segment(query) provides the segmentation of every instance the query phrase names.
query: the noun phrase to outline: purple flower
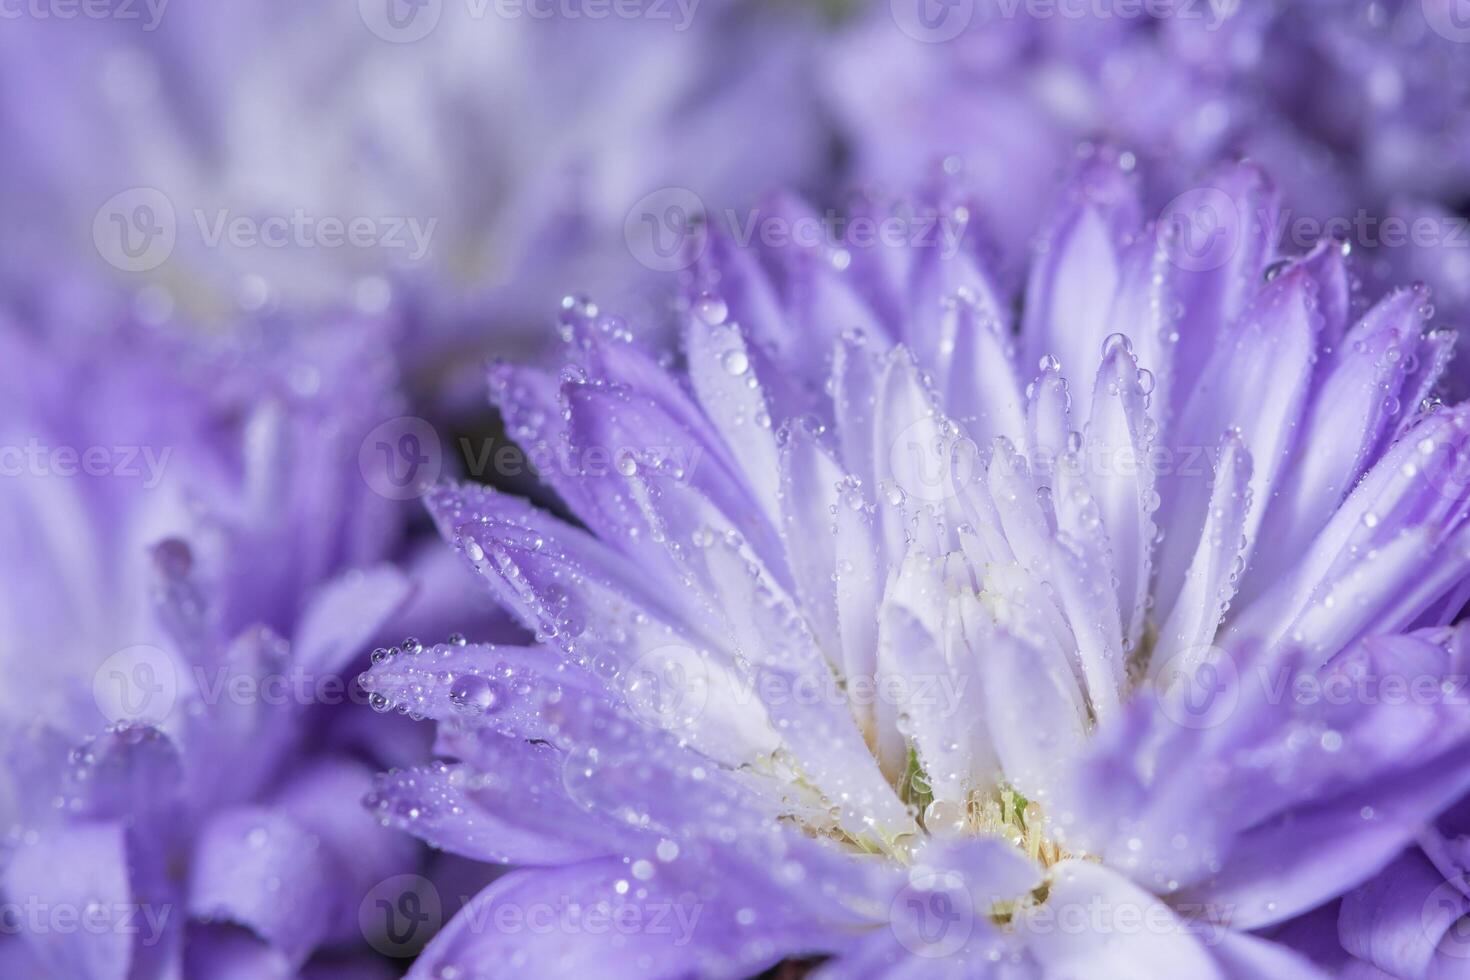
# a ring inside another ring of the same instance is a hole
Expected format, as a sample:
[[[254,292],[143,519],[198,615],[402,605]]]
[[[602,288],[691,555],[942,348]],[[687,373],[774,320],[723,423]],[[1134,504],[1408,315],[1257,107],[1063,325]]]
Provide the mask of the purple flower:
[[[821,168],[827,144],[805,76],[810,19],[794,12],[767,16],[747,4],[680,2],[608,5],[364,0],[318,7],[273,1],[231,11],[200,4],[139,3],[135,16],[87,22],[20,16],[0,40],[0,119],[10,136],[0,203],[31,247],[5,254],[0,279],[11,293],[25,293],[36,274],[74,269],[174,311],[187,323],[229,324],[243,312],[337,308],[401,310],[411,330],[402,351],[411,381],[443,395],[439,366],[475,360],[454,355],[475,347],[507,350],[539,341],[544,317],[570,281],[617,297],[628,313],[663,312],[667,301],[624,242],[625,223],[645,195],[676,186],[713,207],[733,206],[770,185],[803,181]],[[756,119],[763,129],[760,145],[728,140]]]
[[[358,450],[369,428],[403,411],[382,325],[363,319],[335,323],[257,321],[226,342],[188,339],[126,319],[83,330],[67,321],[3,325],[0,369],[8,399],[0,424],[0,524],[5,542],[0,657],[7,681],[0,697],[0,973],[17,977],[293,976],[321,950],[363,959],[358,904],[378,880],[418,867],[417,847],[340,802],[361,796],[377,768],[416,757],[423,744],[373,719],[349,686],[367,644],[411,601],[415,577],[385,561],[399,549],[402,504],[374,493]]]
[[[440,764],[385,774],[367,802],[382,819],[461,856],[522,866],[487,888],[427,947],[410,976],[461,979],[497,975],[741,976],[788,961],[831,975],[1140,976],[1300,978],[1319,974],[1278,930],[1369,880],[1470,786],[1470,713],[1461,707],[1468,648],[1450,621],[1463,604],[1470,561],[1467,411],[1433,401],[1448,344],[1427,330],[1423,292],[1407,288],[1365,305],[1336,244],[1281,262],[1265,225],[1247,224],[1223,252],[1201,255],[1170,222],[1142,224],[1135,177],[1116,154],[1098,153],[1069,188],[1031,268],[1019,330],[978,255],[971,211],[960,201],[869,211],[956,246],[738,248],[715,237],[691,283],[679,370],[628,341],[618,322],[584,301],[567,302],[571,363],[558,374],[499,365],[491,389],[514,437],[564,464],[545,472],[576,525],[486,487],[443,485],[428,500],[444,535],[538,639],[535,647],[447,644],[382,660],[362,680],[377,704],[436,719]],[[1223,169],[1208,185],[1241,207],[1277,209],[1277,194],[1254,167]],[[1423,681],[1410,701],[1363,694],[1395,679]]]

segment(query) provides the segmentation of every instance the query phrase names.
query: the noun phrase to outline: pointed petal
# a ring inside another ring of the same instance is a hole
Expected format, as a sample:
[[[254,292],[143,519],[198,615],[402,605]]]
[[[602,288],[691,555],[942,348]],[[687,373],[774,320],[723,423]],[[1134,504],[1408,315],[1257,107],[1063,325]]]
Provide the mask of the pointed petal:
[[[985,650],[985,694],[990,737],[1008,779],[1029,798],[1045,802],[1051,799],[1057,771],[1065,769],[1065,760],[1079,756],[1086,744],[1087,730],[1085,708],[1069,669],[1046,655],[1045,648],[1035,648],[1016,637],[996,631],[990,638]]]
[[[1199,186],[1172,200],[1159,219],[1155,235],[1168,254],[1171,302],[1164,307],[1177,319],[1177,328],[1166,334],[1171,350],[1168,385],[1173,400],[1163,414],[1178,417],[1205,375],[1221,339],[1245,312],[1257,292],[1264,271],[1273,259],[1281,205],[1276,189],[1261,168],[1248,163],[1224,166]],[[1215,446],[1214,437],[1203,445]]]
[[[739,462],[768,518],[774,525],[779,519],[779,455],[774,433],[773,408],[763,391],[758,363],[762,360],[749,344],[740,328],[731,321],[715,322],[693,313],[687,317],[684,335],[690,379],[700,404]]]
[[[1235,593],[1244,559],[1242,555],[1246,518],[1251,506],[1250,490],[1251,460],[1238,435],[1232,432],[1225,437],[1216,464],[1207,520],[1177,599],[1158,602],[1158,614],[1166,617],[1150,663],[1156,667],[1189,650],[1210,645]],[[1168,585],[1160,582],[1161,591]]]
[[[567,794],[564,784],[564,757],[550,746],[532,744],[488,733],[477,739],[475,766],[439,764],[380,775],[364,805],[387,826],[416,835],[436,848],[482,861],[537,866],[558,865],[605,855],[629,843],[628,836],[597,814],[590,814]]]
[[[1093,390],[1090,417],[1084,432],[1084,461],[1106,535],[1109,561],[1116,582],[1125,649],[1133,649],[1142,634],[1151,565],[1151,551],[1154,529],[1151,514],[1157,503],[1152,459],[1155,425],[1148,415],[1148,399],[1153,383],[1152,376],[1140,369],[1126,340],[1113,344],[1105,354]]]
[[[404,607],[412,593],[412,585],[407,576],[393,565],[381,564],[369,568],[349,571],[321,586],[308,603],[298,626],[293,645],[293,665],[309,676],[318,677],[334,674],[344,669],[357,657],[388,620]]]
[[[1282,273],[1263,290],[1236,330],[1226,337],[1196,385],[1171,440],[1173,450],[1181,455],[1181,466],[1159,487],[1165,501],[1158,521],[1169,530],[1159,554],[1159,579],[1163,582],[1181,582],[1199,538],[1180,529],[1203,527],[1210,490],[1209,482],[1182,466],[1195,452],[1212,450],[1229,430],[1236,429],[1252,459],[1251,496],[1255,501],[1269,501],[1293,444],[1308,392],[1315,352],[1315,334],[1320,318],[1314,313],[1308,278],[1299,268]],[[1258,506],[1247,517],[1245,530],[1248,558],[1264,508]]]
[[[1120,280],[1122,257],[1128,238],[1141,224],[1138,197],[1131,178],[1120,165],[1115,154],[1106,150],[1084,166],[1070,188],[1065,204],[1054,218],[1032,265],[1028,284],[1023,331],[1032,364],[1048,354],[1058,357],[1069,379],[1089,378],[1096,373],[1102,343],[1109,326],[1108,313]]]
[[[1332,358],[1302,424],[1302,436],[1293,459],[1266,514],[1245,599],[1257,596],[1310,543],[1351,490],[1388,434],[1399,406],[1410,352],[1414,350],[1423,322],[1418,310],[1421,302],[1412,290],[1403,290],[1379,302],[1345,338]]]

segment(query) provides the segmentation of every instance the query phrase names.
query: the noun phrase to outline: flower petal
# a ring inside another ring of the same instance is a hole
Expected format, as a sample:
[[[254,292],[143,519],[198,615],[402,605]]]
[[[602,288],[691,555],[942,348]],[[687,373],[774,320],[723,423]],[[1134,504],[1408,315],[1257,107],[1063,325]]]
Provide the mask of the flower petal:
[[[13,854],[3,876],[6,900],[25,908],[33,904],[54,914],[74,916],[76,921],[85,921],[90,909],[98,905],[110,913],[131,908],[134,900],[128,874],[128,856],[123,825],[113,822],[86,822],[53,829]],[[121,928],[67,930],[44,928],[21,933],[34,955],[59,976],[81,980],[126,980],[134,955],[134,936]]]
[[[269,944],[290,963],[299,967],[322,940],[338,915],[333,903],[332,873],[318,838],[282,813],[262,807],[244,806],[218,811],[201,827],[190,872],[189,909],[192,915],[214,922],[230,922],[246,927]]]

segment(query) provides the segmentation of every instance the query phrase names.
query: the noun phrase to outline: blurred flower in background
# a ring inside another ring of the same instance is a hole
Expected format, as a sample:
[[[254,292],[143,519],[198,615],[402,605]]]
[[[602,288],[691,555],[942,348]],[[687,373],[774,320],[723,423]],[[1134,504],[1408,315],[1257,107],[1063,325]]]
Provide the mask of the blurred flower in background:
[[[1454,0],[1320,0],[1242,4],[1232,0],[1091,0],[960,0],[947,4],[895,0],[871,6],[842,30],[822,80],[849,141],[854,175],[900,187],[928,168],[959,172],[977,189],[1012,272],[1024,264],[1025,244],[1037,233],[1052,181],[1067,167],[1079,139],[1110,139],[1149,164],[1153,179],[1151,210],[1195,186],[1200,174],[1217,160],[1246,155],[1271,169],[1293,209],[1279,217],[1278,237],[1301,253],[1318,237],[1336,235],[1373,254],[1363,265],[1379,286],[1419,277],[1431,283],[1440,302],[1457,317],[1470,308],[1470,240],[1463,214],[1470,190],[1470,29],[1458,25]]]
[[[443,396],[444,372],[476,360],[465,352],[532,348],[545,338],[558,301],[568,291],[595,290],[650,325],[666,314],[664,298],[625,241],[625,225],[641,197],[675,188],[698,207],[731,206],[773,185],[812,186],[828,156],[828,131],[816,121],[812,55],[814,16],[800,8],[709,0],[633,4],[371,0],[326,4],[278,2],[237,6],[176,0],[162,5],[124,5],[132,16],[94,19],[17,18],[0,33],[0,123],[8,134],[0,203],[19,248],[7,249],[0,271],[10,299],[66,272],[115,286],[152,315],[224,330],[244,312],[354,307],[370,314],[392,309],[407,323],[402,349],[408,381]]]
[[[457,628],[466,609],[440,561],[419,562],[404,535],[410,512],[376,461],[374,434],[403,411],[390,335],[379,319],[308,323],[254,317],[223,337],[181,333],[122,315],[85,329],[64,323],[6,322],[0,333],[0,383],[7,396],[0,427],[0,509],[5,588],[0,601],[0,733],[0,893],[6,914],[0,956],[6,976],[81,978],[195,976],[293,976],[321,950],[373,963],[358,916],[360,900],[377,881],[421,869],[418,850],[377,827],[356,805],[376,769],[423,757],[428,745],[371,713],[351,678],[367,662],[367,645],[390,628],[448,629],[435,605],[453,602]]]

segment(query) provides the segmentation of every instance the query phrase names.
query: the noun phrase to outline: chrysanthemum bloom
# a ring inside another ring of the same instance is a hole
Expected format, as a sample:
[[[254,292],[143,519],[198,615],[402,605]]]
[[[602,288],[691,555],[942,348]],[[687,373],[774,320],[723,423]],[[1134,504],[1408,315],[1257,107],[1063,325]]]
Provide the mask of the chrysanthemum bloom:
[[[402,353],[411,370],[478,361],[446,356],[472,343],[502,351],[539,339],[545,311],[560,297],[562,275],[651,309],[650,274],[623,248],[624,222],[640,197],[670,184],[690,188],[715,208],[734,204],[770,185],[811,179],[825,162],[826,139],[806,77],[813,16],[723,0],[543,6],[356,0],[319,6],[271,0],[244,8],[150,2],[85,26],[60,18],[14,17],[0,41],[0,122],[9,134],[0,201],[16,234],[32,244],[0,257],[0,279],[8,290],[24,290],[40,269],[79,268],[99,280],[168,297],[186,322],[226,326],[244,311],[349,303],[374,311],[389,303],[408,312],[415,334]],[[727,135],[759,119],[767,138],[736,153]],[[471,368],[471,398],[480,398],[480,379]]]
[[[361,679],[378,703],[437,719],[441,765],[386,774],[367,802],[384,820],[458,854],[523,866],[482,892],[426,949],[411,975],[446,980],[502,975],[743,976],[789,960],[838,976],[959,974],[1002,977],[1310,977],[1317,968],[1263,931],[1325,904],[1372,876],[1470,784],[1470,717],[1459,685],[1468,653],[1452,619],[1469,566],[1464,410],[1429,399],[1446,356],[1445,338],[1426,332],[1423,292],[1405,288],[1364,309],[1338,245],[1280,262],[1254,224],[1216,254],[1192,248],[1171,219],[1143,222],[1128,172],[1106,153],[1089,163],[1036,255],[1018,331],[964,239],[948,250],[939,225],[967,220],[962,206],[907,213],[910,246],[741,250],[713,240],[690,297],[681,369],[639,352],[617,320],[574,300],[565,317],[573,362],[558,375],[497,366],[491,386],[514,436],[560,462],[547,477],[580,527],[481,486],[444,486],[429,499],[439,524],[468,562],[540,638],[532,649],[448,644],[382,660]],[[1236,167],[1209,186],[1252,210],[1277,206],[1261,173]],[[1413,679],[1413,698],[1376,696],[1379,685]]]
[[[254,324],[254,339],[205,344],[128,322],[85,331],[50,322],[44,332],[8,322],[0,331],[0,375],[6,407],[0,422],[0,534],[5,587],[0,602],[0,871],[0,972],[7,977],[113,980],[189,976],[295,976],[321,950],[342,949],[373,965],[358,919],[359,904],[374,882],[419,867],[415,847],[339,802],[362,795],[378,768],[415,757],[402,733],[353,721],[376,720],[348,688],[365,644],[410,599],[411,576],[384,562],[399,540],[400,504],[375,492],[358,465],[364,434],[401,411],[386,339],[371,321],[325,326]],[[343,975],[347,961],[333,961],[327,975]]]

